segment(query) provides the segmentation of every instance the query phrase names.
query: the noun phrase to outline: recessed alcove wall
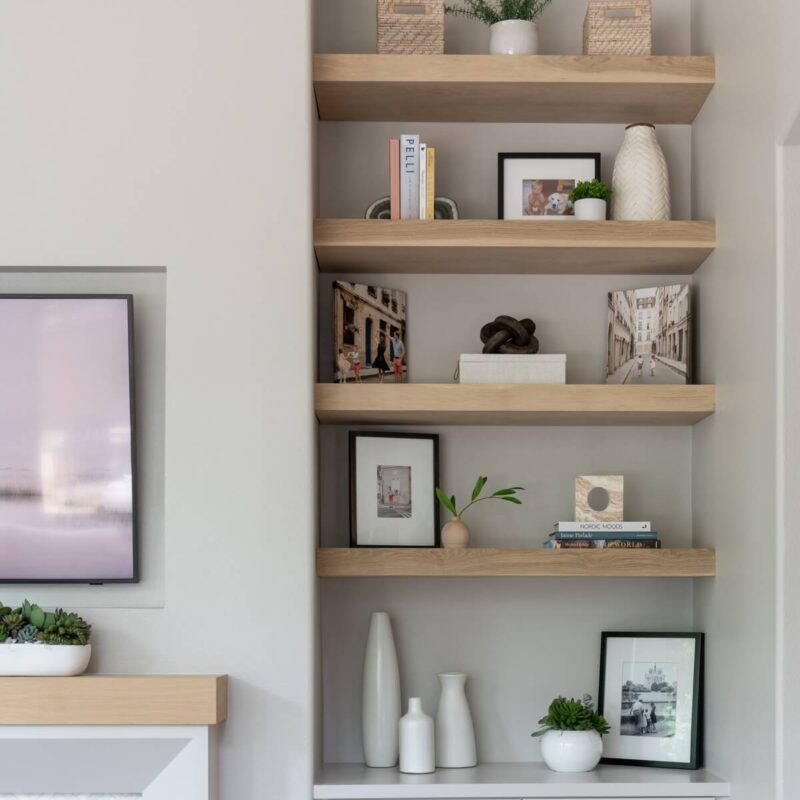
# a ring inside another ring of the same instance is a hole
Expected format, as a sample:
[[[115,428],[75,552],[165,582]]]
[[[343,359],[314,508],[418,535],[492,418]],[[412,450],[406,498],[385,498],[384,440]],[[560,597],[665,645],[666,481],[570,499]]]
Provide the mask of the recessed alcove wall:
[[[113,584],[94,586],[76,584],[0,586],[2,599],[9,603],[25,597],[35,598],[41,605],[92,608],[151,608],[164,606],[165,588],[164,553],[165,544],[164,527],[165,472],[164,457],[165,405],[166,285],[166,271],[161,268],[127,269],[103,268],[34,269],[0,269],[0,293],[87,293],[132,294],[134,299],[134,346],[137,430],[139,543],[140,579],[139,584]]]
[[[600,631],[614,629],[691,629],[693,581],[669,579],[370,579],[323,579],[319,581],[323,699],[323,761],[360,761],[360,682],[369,612],[384,609],[392,614],[400,659],[404,697],[419,693],[429,713],[435,710],[438,671],[461,668],[470,675],[469,693],[475,717],[481,761],[538,760],[538,744],[528,736],[554,694],[597,693]],[[470,519],[475,544],[483,546],[539,546],[555,520],[572,517],[574,476],[583,473],[623,473],[626,479],[626,517],[651,519],[669,548],[692,545],[692,436],[690,428],[467,427],[405,428],[440,433],[441,482],[456,494],[468,493],[478,473],[488,475],[492,486],[525,485],[524,506],[481,504]],[[450,382],[460,353],[478,351],[480,325],[497,314],[531,315],[536,321],[543,352],[566,352],[568,381],[575,384],[604,381],[608,290],[674,283],[670,276],[526,276],[390,275],[320,275],[318,281],[319,380],[333,380],[331,282],[338,278],[402,289],[408,293],[408,347],[411,381]],[[411,131],[437,147],[437,193],[455,198],[463,217],[495,219],[498,151],[601,151],[607,181],[624,132],[621,125],[400,123],[318,122],[318,214],[327,217],[361,217],[370,201],[388,193],[387,139]],[[323,546],[346,546],[349,538],[347,426],[319,426],[320,533]],[[369,0],[319,0],[317,52],[374,52],[374,3]],[[674,217],[691,219],[691,126],[659,126],[658,135],[670,166]],[[548,10],[541,28],[544,53],[579,53],[585,0],[558,0]],[[689,0],[654,0],[656,54],[690,54]],[[447,52],[486,52],[488,34],[483,25],[447,18]]]

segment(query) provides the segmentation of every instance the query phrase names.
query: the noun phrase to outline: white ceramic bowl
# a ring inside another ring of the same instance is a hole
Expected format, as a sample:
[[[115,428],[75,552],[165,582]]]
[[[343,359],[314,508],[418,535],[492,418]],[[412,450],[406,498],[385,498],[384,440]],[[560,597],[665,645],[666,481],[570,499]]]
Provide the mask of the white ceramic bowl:
[[[74,676],[82,674],[88,666],[91,655],[91,643],[84,646],[76,645],[56,645],[40,643],[0,643],[0,676]]]
[[[597,765],[602,755],[603,745],[601,736],[595,731],[562,731],[550,730],[541,738],[541,754],[548,767],[552,770],[560,772],[585,772],[594,769]]]

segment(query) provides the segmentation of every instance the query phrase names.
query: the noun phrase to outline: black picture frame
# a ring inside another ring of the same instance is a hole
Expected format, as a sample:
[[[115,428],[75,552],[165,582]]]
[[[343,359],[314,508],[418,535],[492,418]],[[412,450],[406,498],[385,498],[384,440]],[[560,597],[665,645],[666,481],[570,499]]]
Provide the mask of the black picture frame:
[[[633,639],[650,638],[671,639],[691,639],[695,640],[693,674],[694,691],[692,696],[690,758],[688,762],[679,762],[611,757],[603,756],[600,761],[604,764],[692,770],[698,769],[703,765],[704,701],[705,634],[694,632],[651,632],[602,632],[601,644],[600,674],[598,696],[598,713],[603,714],[605,705],[606,665],[608,641],[613,638]]]
[[[84,584],[93,585],[116,584],[134,584],[140,582],[138,468],[138,456],[136,414],[134,322],[134,295],[127,293],[29,293],[0,293],[0,299],[68,299],[87,300],[102,299],[125,300],[127,307],[129,386],[129,399],[131,438],[131,475],[132,509],[131,524],[132,570],[131,577],[119,578],[105,578],[101,576],[81,578],[34,578],[18,579],[0,578],[0,585],[7,584]]]
[[[522,153],[512,152],[500,152],[498,156],[498,207],[497,216],[499,220],[505,219],[504,196],[505,164],[506,160],[540,159],[545,160],[571,160],[582,159],[595,161],[595,180],[601,180],[601,152],[574,152],[566,153],[526,152]]]
[[[441,547],[440,517],[439,503],[435,495],[435,489],[439,482],[439,434],[421,434],[404,432],[356,431],[349,431],[349,455],[350,477],[349,505],[350,519],[350,547],[367,548],[391,547],[436,548]],[[356,446],[358,438],[412,439],[429,440],[433,443],[433,485],[431,492],[433,499],[433,521],[434,529],[433,544],[429,545],[381,545],[359,544],[358,539],[357,493],[357,463]]]

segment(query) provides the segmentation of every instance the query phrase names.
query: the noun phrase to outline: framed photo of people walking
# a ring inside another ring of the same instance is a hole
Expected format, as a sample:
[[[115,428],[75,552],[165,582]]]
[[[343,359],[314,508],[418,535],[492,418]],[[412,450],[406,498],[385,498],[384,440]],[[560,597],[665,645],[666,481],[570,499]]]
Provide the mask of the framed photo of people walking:
[[[439,547],[439,505],[435,496],[435,489],[438,484],[438,434],[364,432],[350,432],[350,491],[351,547]]]
[[[608,719],[611,730],[603,739],[603,763],[614,764],[695,769],[702,765],[702,728],[704,633],[625,633],[603,632],[602,637],[598,712]]]

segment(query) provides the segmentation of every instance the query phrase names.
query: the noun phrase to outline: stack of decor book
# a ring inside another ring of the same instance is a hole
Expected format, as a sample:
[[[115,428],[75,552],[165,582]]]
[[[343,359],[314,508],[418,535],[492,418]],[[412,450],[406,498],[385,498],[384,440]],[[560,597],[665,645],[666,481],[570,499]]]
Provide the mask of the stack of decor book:
[[[420,142],[420,136],[416,134],[404,134],[398,139],[390,139],[389,155],[390,193],[390,219],[434,219],[435,203],[435,148]]]
[[[656,532],[652,531],[650,522],[595,522],[562,522],[556,523],[554,531],[545,543],[545,547],[557,549],[590,549],[594,548],[621,549],[657,549],[661,547],[661,543]]]

